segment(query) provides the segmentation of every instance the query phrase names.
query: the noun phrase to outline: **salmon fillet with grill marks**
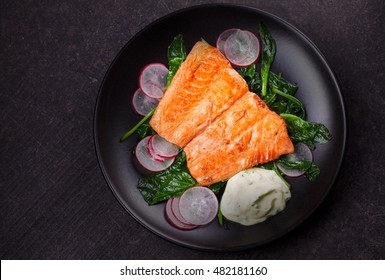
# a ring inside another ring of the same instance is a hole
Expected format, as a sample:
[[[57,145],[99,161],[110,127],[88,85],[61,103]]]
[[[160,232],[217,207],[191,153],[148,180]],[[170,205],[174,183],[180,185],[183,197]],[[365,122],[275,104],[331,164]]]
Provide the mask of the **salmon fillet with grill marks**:
[[[228,179],[237,173],[248,168],[273,160],[284,154],[294,152],[294,147],[288,135],[285,122],[279,115],[269,109],[265,103],[255,93],[249,92],[244,95],[203,132],[186,145],[184,149],[187,157],[187,164],[191,174],[201,185],[208,185]]]
[[[237,100],[249,90],[247,84],[243,79],[231,66],[227,59],[215,48],[201,42],[197,42],[178,70],[171,83],[159,104],[150,122],[151,127],[162,137],[182,148],[206,128],[220,115],[232,105]]]

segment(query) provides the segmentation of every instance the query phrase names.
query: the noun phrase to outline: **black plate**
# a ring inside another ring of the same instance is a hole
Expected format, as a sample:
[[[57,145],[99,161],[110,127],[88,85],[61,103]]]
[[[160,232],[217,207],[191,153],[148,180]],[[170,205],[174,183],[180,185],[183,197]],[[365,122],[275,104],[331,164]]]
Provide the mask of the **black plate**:
[[[198,249],[221,251],[239,250],[263,244],[282,236],[303,222],[318,206],[331,188],[339,170],[345,148],[346,132],[346,124],[343,100],[336,80],[330,68],[318,49],[306,36],[293,26],[275,16],[253,8],[225,5],[198,6],[173,13],[153,23],[133,37],[119,53],[108,70],[100,90],[95,110],[94,133],[97,154],[102,171],[113,193],[128,212],[145,227],[162,237],[178,244]],[[250,30],[257,34],[258,24],[263,21],[277,42],[277,53],[272,71],[282,72],[287,79],[298,84],[299,88],[296,96],[305,103],[308,114],[308,120],[325,124],[333,135],[333,139],[330,143],[318,146],[314,153],[315,163],[321,168],[321,175],[316,182],[310,183],[304,178],[292,179],[292,198],[283,212],[260,224],[248,227],[230,223],[227,229],[222,228],[215,222],[192,231],[180,231],[169,225],[164,216],[164,204],[148,206],[136,188],[139,175],[134,168],[130,152],[137,142],[137,137],[132,137],[122,144],[118,141],[122,134],[139,121],[141,117],[135,114],[131,102],[132,95],[138,86],[138,77],[143,66],[152,62],[167,63],[167,48],[175,35],[180,34],[184,36],[188,51],[194,43],[202,38],[214,45],[217,37],[223,30],[234,27]]]

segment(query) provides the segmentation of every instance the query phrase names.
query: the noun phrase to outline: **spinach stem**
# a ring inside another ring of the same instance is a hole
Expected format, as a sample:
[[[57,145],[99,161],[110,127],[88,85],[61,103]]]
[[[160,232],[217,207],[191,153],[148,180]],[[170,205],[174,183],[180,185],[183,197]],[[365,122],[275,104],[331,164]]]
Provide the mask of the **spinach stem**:
[[[263,76],[262,79],[262,88],[261,95],[264,96],[265,96],[267,92],[267,88],[268,74],[264,73],[261,75]],[[266,71],[267,73],[270,71]]]
[[[124,141],[130,136],[146,121],[153,115],[156,109],[156,107],[153,109],[144,117],[131,129],[127,132],[120,138],[120,142],[122,142]]]
[[[275,160],[273,163],[273,169],[276,173],[281,179],[290,190],[291,188],[291,187],[290,183],[285,180],[282,175],[278,169],[276,162]]]
[[[276,97],[276,95],[273,95],[269,98],[271,99],[266,100],[265,102],[268,107],[270,107],[271,103],[272,104]]]
[[[276,43],[264,24],[262,22],[259,26],[259,32],[262,45],[261,54],[261,71],[260,69],[262,86],[261,92],[261,96],[264,97],[267,93],[267,86],[270,69],[273,62],[275,58],[276,52]]]
[[[302,112],[300,117],[301,119],[305,119],[305,109],[301,101],[299,100],[295,97],[289,94],[287,94],[283,92],[276,88],[272,88],[272,91],[277,94],[290,100],[300,106]]]

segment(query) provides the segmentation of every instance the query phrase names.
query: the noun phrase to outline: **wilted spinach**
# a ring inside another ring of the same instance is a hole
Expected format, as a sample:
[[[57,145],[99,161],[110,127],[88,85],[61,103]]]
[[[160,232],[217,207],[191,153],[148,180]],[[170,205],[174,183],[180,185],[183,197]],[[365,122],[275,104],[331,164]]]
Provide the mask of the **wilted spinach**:
[[[146,122],[139,126],[137,130],[136,129],[136,133],[139,137],[144,138],[147,136],[154,134],[155,132],[152,128],[149,123],[149,120],[146,121]]]
[[[186,155],[182,150],[173,164],[167,169],[161,172],[156,173],[146,176],[140,178],[138,182],[138,188],[147,203],[151,205],[158,203],[172,197],[176,197],[182,194],[182,192],[188,188],[197,184],[196,180],[191,176],[187,167],[186,160]]]
[[[284,113],[292,114],[297,116],[301,118],[301,119],[305,119],[305,110],[304,106],[300,100],[293,96],[284,92],[277,88],[272,88],[272,92],[277,95],[286,99],[288,100],[280,100],[275,103],[279,104],[279,108],[276,104],[274,107],[274,103],[270,104],[272,108],[275,111],[279,114]]]
[[[294,96],[298,89],[298,87],[297,85],[292,83],[285,79],[281,73],[277,74],[271,71],[270,71],[269,75],[268,84],[269,87],[278,89],[284,93]]]
[[[309,181],[315,181],[319,174],[320,174],[320,170],[319,169],[315,164],[310,161],[302,160],[291,160],[284,156],[280,158],[276,161],[276,162],[280,164],[283,168],[291,170],[295,169],[296,170],[305,171],[305,174]]]
[[[255,64],[251,64],[251,65],[245,67],[241,67],[237,69],[238,73],[245,79],[249,86],[250,86],[249,83],[250,80],[253,79],[256,74],[256,66]]]
[[[283,113],[279,115],[285,120],[287,127],[289,135],[292,141],[296,143],[301,142],[305,143],[311,150],[315,150],[315,144],[320,143],[325,143],[331,140],[332,136],[326,127],[326,126],[320,123],[314,123],[306,121],[297,116],[290,114]]]
[[[276,74],[273,72],[269,71],[266,93],[264,96],[259,93],[262,91],[262,82],[259,73],[255,69],[255,64],[238,69],[238,73],[244,78],[248,85],[250,91],[257,93],[270,109],[278,113],[278,114],[285,113],[292,114],[298,116],[303,119],[305,119],[305,110],[304,106],[301,101],[294,96],[298,88],[298,86],[290,82],[283,78],[282,74]]]
[[[226,186],[227,182],[228,181],[222,181],[215,183],[209,186],[209,187],[214,193],[218,194],[222,188]]]
[[[317,179],[320,174],[320,169],[313,163],[310,168],[306,171],[306,176],[308,179],[308,180],[313,182]]]
[[[167,77],[167,86],[170,84],[179,67],[186,58],[187,53],[186,52],[186,48],[183,37],[180,33],[179,35],[175,36],[171,44],[169,45],[168,50],[168,67],[169,71]]]

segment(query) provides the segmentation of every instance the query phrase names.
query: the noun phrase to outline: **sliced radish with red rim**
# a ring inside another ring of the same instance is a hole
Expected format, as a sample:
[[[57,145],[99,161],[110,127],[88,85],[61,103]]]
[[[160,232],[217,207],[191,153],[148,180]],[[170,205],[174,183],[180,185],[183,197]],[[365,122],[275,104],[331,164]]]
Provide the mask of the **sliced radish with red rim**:
[[[145,94],[143,92],[139,87],[135,92],[133,96],[132,102],[135,110],[139,115],[145,116],[153,109],[158,105],[159,101],[159,99],[150,98]]]
[[[152,143],[152,139],[153,139],[155,135],[153,135],[149,137],[147,147],[148,152],[151,157],[156,161],[160,162],[164,162],[165,160],[165,158],[160,156],[154,151]]]
[[[180,198],[178,197],[176,197],[172,199],[171,205],[171,209],[174,215],[181,223],[192,226],[197,226],[195,225],[190,223],[184,219],[180,212],[179,204]]]
[[[168,221],[175,227],[182,230],[190,230],[194,229],[198,227],[197,225],[187,224],[180,221],[174,214],[172,207],[174,200],[174,198],[170,198],[167,202],[165,208],[165,215]]]
[[[149,144],[156,155],[161,157],[164,158],[172,158],[177,156],[179,152],[179,147],[160,136],[156,134],[149,140]]]
[[[148,142],[151,136],[147,136],[138,143],[135,149],[135,157],[140,165],[147,171],[152,172],[157,172],[162,171],[166,169],[171,166],[172,163],[174,162],[175,158],[163,158],[163,161],[159,161],[155,159],[152,155],[150,155],[148,147]]]
[[[313,162],[313,154],[309,147],[305,144],[301,142],[300,142],[296,144],[295,145],[294,153],[286,155],[286,159],[293,161],[304,160],[308,161]],[[290,177],[298,177],[305,174],[306,172],[307,171],[303,171],[294,169],[287,169],[282,166],[278,163],[277,166],[284,174]]]
[[[233,64],[237,66],[247,66],[252,64],[258,59],[260,51],[260,46],[258,38],[254,34],[249,31],[245,30],[241,30],[239,29],[232,33],[226,40],[224,46],[225,55],[229,61]]]
[[[226,40],[235,32],[240,29],[234,28],[230,28],[232,29],[228,29],[222,32],[217,39],[216,46],[219,51],[223,54],[225,55],[225,51],[224,48]]]
[[[179,209],[182,216],[187,222],[192,224],[199,225],[204,225],[209,223],[216,217],[218,210],[218,201],[216,196],[212,190],[207,187],[199,186],[188,188],[180,197],[179,204]]]
[[[144,67],[140,76],[139,81],[139,85],[144,94],[152,98],[158,99],[162,98],[167,82],[167,78],[168,70],[166,66],[160,63],[153,63]]]

